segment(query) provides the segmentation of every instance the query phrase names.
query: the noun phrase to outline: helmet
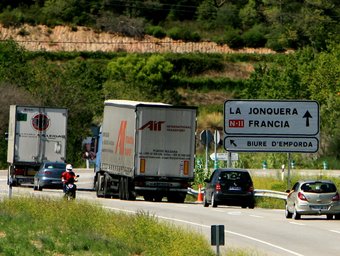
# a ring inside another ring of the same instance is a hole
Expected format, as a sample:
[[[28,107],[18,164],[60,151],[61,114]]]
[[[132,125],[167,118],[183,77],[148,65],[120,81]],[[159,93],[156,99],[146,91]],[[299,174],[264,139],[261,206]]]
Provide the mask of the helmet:
[[[67,164],[66,166],[66,170],[72,170],[73,168],[71,164]]]

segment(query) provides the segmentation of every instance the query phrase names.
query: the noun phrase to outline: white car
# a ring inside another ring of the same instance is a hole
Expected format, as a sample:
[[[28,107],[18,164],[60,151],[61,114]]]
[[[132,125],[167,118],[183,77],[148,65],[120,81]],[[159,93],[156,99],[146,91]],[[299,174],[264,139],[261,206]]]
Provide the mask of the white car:
[[[298,181],[288,193],[285,210],[285,214],[286,218],[300,219],[302,215],[326,215],[328,219],[333,219],[334,215],[336,220],[340,220],[340,198],[339,193],[336,186],[332,181],[328,180],[308,180],[306,181]]]

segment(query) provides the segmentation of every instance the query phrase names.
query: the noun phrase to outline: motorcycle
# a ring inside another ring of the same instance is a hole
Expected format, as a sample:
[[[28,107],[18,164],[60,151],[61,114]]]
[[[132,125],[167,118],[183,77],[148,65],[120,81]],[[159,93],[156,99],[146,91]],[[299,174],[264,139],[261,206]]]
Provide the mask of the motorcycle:
[[[74,200],[76,197],[76,193],[77,187],[74,183],[78,181],[79,180],[75,179],[73,180],[68,182],[65,187],[64,199],[69,200]],[[80,175],[75,176],[78,178],[79,176]]]

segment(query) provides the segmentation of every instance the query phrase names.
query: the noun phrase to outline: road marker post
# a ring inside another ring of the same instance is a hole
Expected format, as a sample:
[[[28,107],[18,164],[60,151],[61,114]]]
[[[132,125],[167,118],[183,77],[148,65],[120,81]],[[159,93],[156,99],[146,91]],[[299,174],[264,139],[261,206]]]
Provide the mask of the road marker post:
[[[219,246],[221,245],[225,245],[224,229],[224,225],[211,225],[211,245],[216,245],[216,255],[219,256],[220,254]]]

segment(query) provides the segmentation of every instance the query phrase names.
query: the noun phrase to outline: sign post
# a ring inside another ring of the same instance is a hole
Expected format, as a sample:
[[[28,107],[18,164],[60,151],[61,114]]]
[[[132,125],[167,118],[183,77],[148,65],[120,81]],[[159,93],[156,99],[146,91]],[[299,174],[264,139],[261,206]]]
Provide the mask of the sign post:
[[[206,149],[206,155],[205,170],[208,171],[208,153],[209,145],[212,141],[213,140],[213,136],[212,133],[208,130],[203,130],[200,134],[200,139],[203,145],[205,145]]]
[[[217,169],[218,167],[217,151],[217,146],[220,141],[220,135],[218,131],[216,130],[215,129],[214,136],[214,152],[215,156],[214,163],[214,169]]]

